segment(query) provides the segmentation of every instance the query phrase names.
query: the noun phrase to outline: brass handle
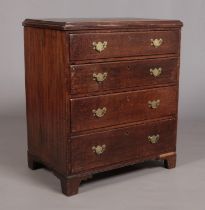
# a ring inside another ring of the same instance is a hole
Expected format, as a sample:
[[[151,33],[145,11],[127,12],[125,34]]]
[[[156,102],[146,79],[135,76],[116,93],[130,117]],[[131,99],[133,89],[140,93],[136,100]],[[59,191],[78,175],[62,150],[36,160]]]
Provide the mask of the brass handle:
[[[107,41],[103,41],[105,42],[94,42],[92,43],[94,47],[92,48],[98,52],[102,52],[107,46]]]
[[[103,109],[99,108],[97,110],[93,109],[92,111],[93,115],[99,118],[103,117],[105,114],[107,110],[107,108],[105,107],[101,108]]]
[[[153,144],[155,144],[159,141],[160,137],[160,136],[158,133],[157,135],[149,136],[148,137],[148,141]]]
[[[150,74],[154,76],[155,77],[156,77],[160,76],[162,72],[162,68],[160,67],[158,68],[151,69],[153,68],[150,69]]]
[[[97,73],[99,74],[93,73],[93,80],[98,81],[96,82],[101,82],[105,80],[107,77],[108,73],[106,72],[102,73]]]
[[[97,154],[97,155],[101,155],[105,150],[106,149],[106,145],[104,143],[101,147],[100,145],[94,146],[92,148],[93,152]]]
[[[156,48],[160,47],[162,45],[163,41],[163,39],[161,38],[157,39],[153,39],[149,40],[151,41],[151,46],[154,46]]]
[[[158,108],[160,104],[160,100],[158,99],[159,100],[148,101],[148,107],[152,108],[153,109],[154,109]]]

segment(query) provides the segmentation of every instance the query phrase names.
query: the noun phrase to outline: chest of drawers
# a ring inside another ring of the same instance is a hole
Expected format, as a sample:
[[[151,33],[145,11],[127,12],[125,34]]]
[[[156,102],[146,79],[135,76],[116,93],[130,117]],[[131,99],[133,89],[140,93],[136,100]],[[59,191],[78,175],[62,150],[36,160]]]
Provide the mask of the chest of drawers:
[[[44,166],[51,169],[60,179],[63,193],[67,195],[77,194],[80,182],[90,177],[94,174],[147,160],[163,160],[166,168],[174,168],[176,161],[176,145],[178,93],[180,52],[180,34],[182,22],[173,20],[118,19],[62,19],[34,20],[28,19],[23,22],[24,27],[26,82],[27,128],[28,132],[28,164],[31,169],[36,169]]]

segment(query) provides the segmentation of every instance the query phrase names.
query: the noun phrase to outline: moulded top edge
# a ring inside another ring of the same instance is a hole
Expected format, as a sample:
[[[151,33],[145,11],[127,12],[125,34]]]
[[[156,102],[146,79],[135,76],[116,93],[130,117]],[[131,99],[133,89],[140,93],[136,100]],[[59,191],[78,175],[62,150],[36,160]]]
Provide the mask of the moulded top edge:
[[[123,28],[121,29],[128,28],[126,29],[133,28],[140,29],[140,28],[144,29],[155,28],[179,28],[183,26],[182,22],[178,20],[170,20],[150,19],[128,18],[102,18],[104,19],[97,18],[93,19],[87,18],[75,18],[61,19],[55,18],[57,19],[28,19],[24,20],[23,25],[24,26],[43,28],[47,28],[59,30],[78,30],[111,29],[118,29]]]

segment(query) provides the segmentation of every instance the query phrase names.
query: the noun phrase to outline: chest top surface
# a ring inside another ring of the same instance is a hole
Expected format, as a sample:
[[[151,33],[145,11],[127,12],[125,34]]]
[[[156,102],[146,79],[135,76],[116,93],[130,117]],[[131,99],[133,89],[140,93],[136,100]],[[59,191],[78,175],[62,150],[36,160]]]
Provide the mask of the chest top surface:
[[[158,28],[179,28],[182,26],[182,22],[178,20],[171,20],[151,19],[129,18],[64,18],[66,19],[60,18],[56,18],[54,19],[27,19],[23,22],[23,26],[37,27],[42,28],[47,28],[61,30],[66,30],[70,31],[75,30],[80,30],[91,29],[95,30],[100,29],[128,29],[137,28],[141,29]]]

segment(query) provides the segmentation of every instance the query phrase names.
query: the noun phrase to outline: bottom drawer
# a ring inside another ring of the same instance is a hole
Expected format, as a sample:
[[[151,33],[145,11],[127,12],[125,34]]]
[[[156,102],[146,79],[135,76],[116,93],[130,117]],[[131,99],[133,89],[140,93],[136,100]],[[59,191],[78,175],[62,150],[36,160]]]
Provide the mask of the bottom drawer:
[[[176,143],[176,119],[169,119],[135,125],[129,127],[116,129],[108,131],[101,132],[72,137],[71,145],[72,153],[72,173],[89,170],[125,161],[133,160],[161,154],[169,152],[175,151]]]

